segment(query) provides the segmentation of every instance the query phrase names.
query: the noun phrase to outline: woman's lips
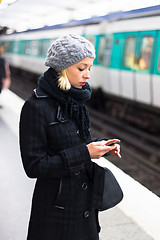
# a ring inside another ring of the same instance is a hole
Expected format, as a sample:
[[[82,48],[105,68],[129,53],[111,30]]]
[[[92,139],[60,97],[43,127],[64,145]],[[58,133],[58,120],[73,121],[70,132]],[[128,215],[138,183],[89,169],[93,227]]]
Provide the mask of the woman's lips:
[[[86,82],[80,82],[80,85],[83,86],[84,86]]]

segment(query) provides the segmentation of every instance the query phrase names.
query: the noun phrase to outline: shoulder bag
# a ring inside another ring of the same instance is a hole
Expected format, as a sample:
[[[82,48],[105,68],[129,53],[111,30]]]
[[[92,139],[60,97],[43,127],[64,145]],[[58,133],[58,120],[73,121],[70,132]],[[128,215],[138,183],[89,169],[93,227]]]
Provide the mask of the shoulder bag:
[[[104,173],[104,179],[103,192],[100,204],[99,205],[99,211],[103,211],[113,207],[119,203],[123,198],[123,193],[121,188],[115,177],[111,171],[107,168],[104,168],[105,172]]]

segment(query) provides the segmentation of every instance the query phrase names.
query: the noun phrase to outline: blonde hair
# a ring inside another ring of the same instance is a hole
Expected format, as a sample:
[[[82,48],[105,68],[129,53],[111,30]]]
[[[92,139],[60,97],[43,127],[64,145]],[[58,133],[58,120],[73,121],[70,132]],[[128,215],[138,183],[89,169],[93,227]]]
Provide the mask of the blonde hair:
[[[66,69],[62,70],[62,71],[58,73],[60,77],[59,76],[58,82],[58,86],[61,88],[59,89],[65,90],[69,90],[71,87],[71,85],[68,79],[67,74],[67,69]]]

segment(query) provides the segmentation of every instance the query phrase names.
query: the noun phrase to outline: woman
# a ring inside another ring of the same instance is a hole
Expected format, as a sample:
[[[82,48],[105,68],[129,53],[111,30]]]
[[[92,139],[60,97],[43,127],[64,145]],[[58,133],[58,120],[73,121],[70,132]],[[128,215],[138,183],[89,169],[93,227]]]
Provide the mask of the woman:
[[[39,79],[39,85],[30,98],[25,103],[22,109],[20,123],[20,145],[23,164],[27,175],[32,178],[37,178],[36,184],[33,196],[32,207],[27,240],[99,240],[98,234],[100,230],[98,219],[98,205],[103,185],[104,170],[100,167],[91,161],[91,159],[99,158],[108,152],[114,153],[120,157],[120,151],[118,143],[110,147],[105,145],[114,142],[114,140],[91,141],[89,116],[84,102],[91,97],[91,89],[86,81],[90,78],[89,72],[91,69],[95,55],[95,50],[92,44],[86,39],[78,35],[69,34],[56,40],[49,49],[45,63],[49,68]]]
[[[3,57],[4,49],[4,48],[1,44],[0,46],[0,94],[3,88],[4,89],[8,89],[10,86],[11,82],[10,73],[10,69],[8,64]]]

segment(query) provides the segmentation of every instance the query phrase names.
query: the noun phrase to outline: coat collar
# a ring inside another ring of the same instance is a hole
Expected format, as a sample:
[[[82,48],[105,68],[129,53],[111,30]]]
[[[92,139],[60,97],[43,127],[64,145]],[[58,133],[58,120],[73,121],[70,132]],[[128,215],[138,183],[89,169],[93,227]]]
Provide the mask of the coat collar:
[[[34,93],[37,98],[48,98],[49,97],[42,89],[38,87],[39,88],[34,89]]]
[[[66,116],[65,117],[60,105],[57,105],[57,115],[56,117],[59,122],[64,122],[68,121],[67,117]],[[44,98],[48,98],[49,96],[39,87],[35,89],[34,90],[34,95],[37,96],[35,97],[40,99]],[[55,124],[58,122],[53,122],[49,125]]]

